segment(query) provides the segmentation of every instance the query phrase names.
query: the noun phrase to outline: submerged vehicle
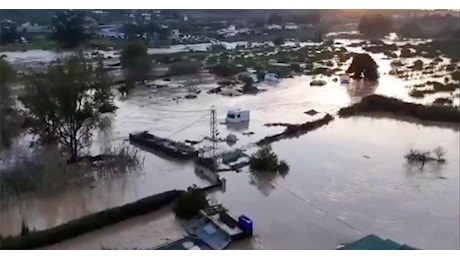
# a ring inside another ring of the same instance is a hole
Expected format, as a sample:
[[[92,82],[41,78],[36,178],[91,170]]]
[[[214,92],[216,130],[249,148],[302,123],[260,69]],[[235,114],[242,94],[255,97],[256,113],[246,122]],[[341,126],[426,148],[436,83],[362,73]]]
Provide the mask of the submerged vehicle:
[[[157,150],[166,154],[167,155],[180,159],[192,159],[198,157],[198,151],[193,147],[181,142],[177,142],[166,138],[162,138],[149,133],[146,131],[141,132],[129,134],[129,140],[130,142],[153,150]]]
[[[234,110],[230,110],[227,112],[226,121],[227,125],[229,123],[236,123],[249,122],[250,118],[250,115],[249,110],[245,110],[238,109]]]

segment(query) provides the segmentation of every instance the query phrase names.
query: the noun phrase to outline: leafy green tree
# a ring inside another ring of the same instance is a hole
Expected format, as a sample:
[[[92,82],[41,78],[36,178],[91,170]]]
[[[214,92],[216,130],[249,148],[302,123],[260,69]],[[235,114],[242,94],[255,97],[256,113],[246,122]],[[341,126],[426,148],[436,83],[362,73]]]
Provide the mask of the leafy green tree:
[[[353,74],[353,78],[364,78],[370,80],[377,80],[379,76],[378,73],[378,66],[374,59],[368,54],[366,53],[361,53],[354,56],[351,64],[347,70],[347,73],[351,73]]]
[[[198,74],[201,70],[201,63],[197,61],[184,61],[180,62],[174,63],[169,67],[169,70],[168,75],[172,76],[173,75],[183,75]]]
[[[4,44],[13,43],[20,38],[19,37],[19,36],[16,23],[13,22],[9,20],[5,20],[7,21],[2,21],[0,24],[0,43]]]
[[[224,63],[220,63],[210,67],[209,68],[209,72],[216,75],[223,77],[227,77],[235,75],[242,71],[242,69],[232,64]]]
[[[57,142],[63,147],[72,162],[77,161],[82,149],[89,146],[91,142],[93,130],[104,126],[101,122],[101,113],[106,112],[113,112],[116,108],[113,104],[113,96],[110,89],[111,83],[103,68],[101,60],[97,66],[90,65],[80,54],[69,58],[55,65],[50,66],[46,72],[33,72],[27,79],[23,95],[20,96],[20,100],[23,104],[27,113],[35,121],[30,129],[32,133],[38,135],[42,143]]]
[[[53,37],[63,48],[74,48],[85,42],[90,36],[87,32],[85,26],[85,15],[83,11],[77,10],[68,10],[56,13],[52,19],[52,23]]]
[[[121,54],[121,64],[124,70],[124,73],[127,81],[132,81],[136,82],[139,81],[143,81],[147,79],[153,67],[152,58],[147,54],[147,49],[143,43],[135,41],[128,44],[123,50]]]
[[[276,46],[279,46],[284,44],[284,38],[282,37],[277,37],[273,40],[273,44]]]
[[[362,16],[358,25],[359,32],[369,37],[382,37],[386,35],[391,32],[392,28],[392,23],[391,18],[383,16],[382,14],[368,14]]]
[[[11,89],[11,84],[15,82],[16,78],[16,72],[8,62],[4,59],[0,59],[0,150],[3,148],[8,148],[11,144],[12,139],[19,134],[20,124],[19,125],[18,115],[14,100],[12,96]]]
[[[281,175],[285,175],[289,171],[289,167],[287,163],[283,160],[279,161],[276,154],[273,150],[271,146],[267,145],[266,146],[262,146],[259,150],[250,157],[250,170],[254,172],[260,171],[265,172],[277,172],[281,174]]]
[[[283,18],[279,15],[274,13],[272,14],[268,17],[267,22],[269,24],[276,24],[280,25],[283,24]]]
[[[208,202],[204,193],[204,192],[194,187],[189,187],[187,191],[180,197],[173,209],[174,212],[177,217],[188,220],[198,215],[199,211],[207,206],[208,206]]]

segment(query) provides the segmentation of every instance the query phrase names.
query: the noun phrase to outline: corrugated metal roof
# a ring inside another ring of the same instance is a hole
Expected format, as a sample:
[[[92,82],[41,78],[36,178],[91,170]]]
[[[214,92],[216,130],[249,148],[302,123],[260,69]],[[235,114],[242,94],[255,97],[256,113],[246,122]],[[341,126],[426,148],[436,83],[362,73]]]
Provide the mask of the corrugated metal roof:
[[[369,235],[349,244],[339,249],[340,250],[413,250],[416,249],[407,245],[401,244],[396,242],[389,239],[383,239],[375,235],[371,234]]]

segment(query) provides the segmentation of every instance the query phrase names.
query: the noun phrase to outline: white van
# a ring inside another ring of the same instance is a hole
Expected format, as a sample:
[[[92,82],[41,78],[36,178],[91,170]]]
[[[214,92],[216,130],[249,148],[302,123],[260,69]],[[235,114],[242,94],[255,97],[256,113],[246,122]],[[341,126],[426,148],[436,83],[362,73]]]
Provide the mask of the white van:
[[[227,113],[226,119],[226,123],[235,123],[248,122],[250,118],[250,115],[249,110],[245,110],[237,109],[235,110],[229,110]]]

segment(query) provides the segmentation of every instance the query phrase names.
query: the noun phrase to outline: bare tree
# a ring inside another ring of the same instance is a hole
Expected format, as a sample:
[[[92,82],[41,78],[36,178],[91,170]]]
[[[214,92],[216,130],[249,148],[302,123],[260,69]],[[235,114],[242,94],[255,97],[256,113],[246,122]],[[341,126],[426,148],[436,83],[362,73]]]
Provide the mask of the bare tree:
[[[443,159],[444,155],[448,152],[441,146],[439,146],[433,149],[433,153],[436,155],[438,160],[443,160],[444,158]]]

